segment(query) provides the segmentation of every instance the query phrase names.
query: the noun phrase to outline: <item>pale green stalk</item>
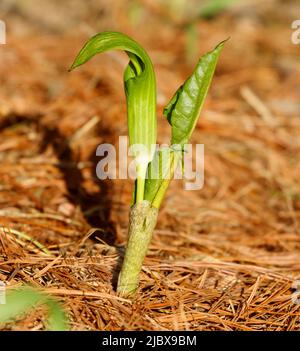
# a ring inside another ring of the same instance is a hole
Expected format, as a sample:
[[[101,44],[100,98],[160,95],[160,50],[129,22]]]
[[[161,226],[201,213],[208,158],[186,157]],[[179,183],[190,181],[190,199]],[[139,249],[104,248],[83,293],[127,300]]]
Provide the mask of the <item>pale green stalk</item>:
[[[153,233],[157,221],[158,209],[154,207],[147,201],[143,201],[136,204],[131,208],[129,220],[129,228],[128,233],[129,237],[126,251],[121,271],[119,275],[117,290],[121,295],[133,295],[136,291],[138,287],[140,274],[142,267]]]

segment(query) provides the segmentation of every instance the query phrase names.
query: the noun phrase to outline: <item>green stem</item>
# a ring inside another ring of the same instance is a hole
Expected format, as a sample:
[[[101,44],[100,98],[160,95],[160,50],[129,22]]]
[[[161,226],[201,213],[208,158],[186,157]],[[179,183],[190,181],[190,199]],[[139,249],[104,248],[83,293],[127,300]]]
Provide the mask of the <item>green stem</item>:
[[[152,236],[157,220],[158,210],[151,206],[150,202],[145,200],[136,204],[131,208],[129,226],[129,237],[126,251],[122,267],[118,281],[117,292],[125,296],[132,295],[136,292],[139,282],[139,278],[142,267]]]
[[[137,165],[137,186],[136,199],[136,203],[138,203],[144,200],[144,199],[145,179],[147,170],[147,163],[146,165],[142,164],[138,164],[140,165]]]
[[[136,199],[136,203],[143,201],[144,197],[144,191],[145,183],[145,179],[142,177],[137,177],[137,190]]]
[[[169,167],[163,177],[163,180],[153,200],[152,201],[152,206],[158,209],[159,209],[162,201],[165,195],[167,188],[168,188],[171,181],[173,179],[176,168],[181,156],[178,152],[172,152],[170,156],[171,158],[169,165]]]

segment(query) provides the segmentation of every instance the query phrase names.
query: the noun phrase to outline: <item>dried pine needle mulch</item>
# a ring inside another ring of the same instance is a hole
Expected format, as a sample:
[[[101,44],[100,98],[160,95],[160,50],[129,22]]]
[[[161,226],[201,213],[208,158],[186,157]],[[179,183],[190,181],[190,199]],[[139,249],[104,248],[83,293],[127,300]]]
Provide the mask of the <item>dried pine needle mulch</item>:
[[[300,330],[300,306],[292,302],[293,284],[300,276],[300,185],[300,139],[299,102],[296,97],[299,92],[300,70],[295,51],[285,40],[289,29],[268,29],[261,35],[262,27],[248,33],[248,26],[239,22],[240,28],[224,53],[211,91],[193,140],[205,144],[205,185],[201,191],[183,191],[181,181],[173,182],[163,206],[156,231],[143,270],[139,292],[133,302],[118,297],[114,290],[121,257],[124,252],[130,191],[129,181],[98,181],[94,175],[97,159],[94,155],[97,145],[104,142],[117,143],[119,135],[126,135],[125,109],[121,78],[125,57],[115,52],[92,62],[80,71],[68,75],[65,70],[84,39],[35,36],[26,41],[26,47],[17,39],[11,38],[0,64],[1,82],[0,111],[0,279],[13,288],[25,283],[41,288],[61,300],[70,318],[70,328],[76,330]],[[152,51],[159,79],[159,103],[161,109],[188,70],[176,65],[173,72],[167,54],[154,47]],[[44,311],[39,308],[18,321],[2,328],[17,330],[39,330],[44,328]],[[214,41],[227,35],[222,24],[214,30],[215,36],[202,43],[202,51],[209,49]],[[168,140],[166,122],[160,122],[160,142]],[[259,59],[255,50],[263,47],[264,57]],[[56,51],[57,45],[65,50]]]

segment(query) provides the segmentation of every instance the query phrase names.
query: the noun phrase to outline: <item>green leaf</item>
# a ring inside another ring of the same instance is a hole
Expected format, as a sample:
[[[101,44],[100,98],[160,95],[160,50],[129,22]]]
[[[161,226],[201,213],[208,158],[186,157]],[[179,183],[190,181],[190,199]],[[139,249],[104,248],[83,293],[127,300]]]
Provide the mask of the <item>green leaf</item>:
[[[172,134],[171,143],[172,145],[176,144],[183,145],[187,143],[196,125],[198,118],[206,97],[215,69],[220,54],[225,42],[221,42],[214,50],[201,57],[193,73],[176,92],[164,110],[164,114],[172,127]]]
[[[220,53],[224,45],[223,41],[213,51],[202,56],[193,73],[176,92],[169,103],[164,109],[164,113],[172,127],[171,152],[168,158],[165,150],[156,152],[154,158],[148,167],[148,177],[145,184],[145,199],[151,202],[154,207],[159,208],[170,182],[170,175],[173,176],[179,161],[182,160],[182,152],[184,152],[184,144],[187,144],[196,124],[211,82]],[[159,177],[153,177],[150,169],[154,168],[155,170],[159,169]]]
[[[96,35],[89,40],[80,51],[70,69],[71,70],[85,63],[95,55],[110,50],[115,49],[124,50],[127,54],[130,60],[128,65],[124,73],[124,81],[127,104],[128,125],[129,139],[130,145],[138,144],[144,146],[145,152],[137,150],[134,154],[135,157],[140,157],[139,163],[145,163],[147,165],[152,159],[155,151],[152,146],[156,144],[156,133],[157,129],[156,112],[156,82],[154,70],[151,60],[145,50],[135,41],[122,33],[116,32],[103,32]]]
[[[53,299],[49,298],[46,302],[46,305],[48,309],[48,329],[54,331],[63,331],[68,329],[67,326],[67,322],[66,324],[67,319],[65,313],[58,302]]]
[[[54,300],[38,290],[26,286],[12,291],[8,293],[6,299],[6,303],[0,306],[0,323],[5,323],[10,322],[34,309],[36,305],[45,305],[48,309],[48,329],[51,330],[61,331],[62,330],[67,330],[67,320],[66,316],[59,303]]]

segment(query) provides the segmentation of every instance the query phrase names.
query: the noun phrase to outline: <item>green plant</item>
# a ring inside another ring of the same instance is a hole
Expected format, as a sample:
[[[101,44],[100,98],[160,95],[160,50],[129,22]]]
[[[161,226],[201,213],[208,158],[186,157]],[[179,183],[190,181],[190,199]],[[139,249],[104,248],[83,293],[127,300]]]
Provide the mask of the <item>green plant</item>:
[[[5,304],[0,304],[0,323],[6,323],[10,322],[23,315],[30,312],[35,306],[39,305],[46,306],[48,313],[48,319],[47,324],[48,330],[57,331],[67,330],[67,318],[63,310],[58,302],[41,291],[28,286],[25,286],[20,288],[13,290],[7,293],[6,300]]]
[[[232,6],[239,2],[236,0],[211,0],[206,2],[202,8],[200,9],[199,16],[205,18],[211,18],[221,13]]]
[[[141,46],[126,35],[116,32],[103,32],[91,38],[85,45],[76,57],[71,69],[78,67],[98,53],[113,49],[120,49],[125,51],[129,57],[129,63],[124,74],[124,81],[127,104],[128,126],[130,145],[143,144],[143,152],[139,151],[135,154],[137,167],[137,178],[133,195],[133,201],[130,213],[128,242],[123,264],[119,277],[117,291],[124,295],[131,295],[137,290],[141,268],[156,224],[158,211],[172,177],[184,151],[184,145],[188,142],[196,124],[213,76],[217,61],[225,42],[220,43],[215,49],[202,57],[191,75],[177,91],[164,110],[164,114],[171,126],[172,135],[170,149],[155,151],[156,135],[156,87],[154,70],[149,56]],[[158,167],[159,176],[151,177],[151,172]]]

